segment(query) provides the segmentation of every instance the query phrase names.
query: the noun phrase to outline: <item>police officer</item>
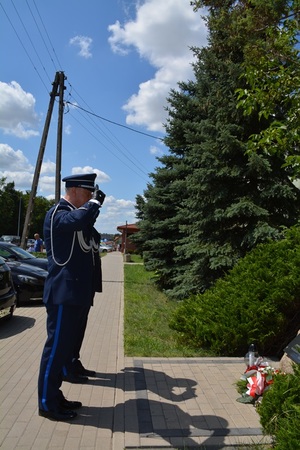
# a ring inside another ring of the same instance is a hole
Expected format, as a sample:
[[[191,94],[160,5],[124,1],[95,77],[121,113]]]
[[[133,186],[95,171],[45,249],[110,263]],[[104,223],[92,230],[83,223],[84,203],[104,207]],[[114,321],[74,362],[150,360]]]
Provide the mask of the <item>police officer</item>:
[[[67,400],[60,389],[63,378],[63,368],[72,360],[74,353],[74,343],[78,341],[78,333],[87,317],[88,312],[92,304],[95,292],[101,290],[99,250],[100,235],[93,227],[105,197],[104,193],[95,184],[96,173],[69,176],[64,178],[66,190],[65,196],[47,212],[44,223],[44,236],[48,260],[48,276],[45,283],[43,300],[46,306],[47,314],[47,339],[42,353],[38,383],[39,415],[52,420],[63,421],[74,419],[78,414],[73,410],[82,407],[81,402]]]

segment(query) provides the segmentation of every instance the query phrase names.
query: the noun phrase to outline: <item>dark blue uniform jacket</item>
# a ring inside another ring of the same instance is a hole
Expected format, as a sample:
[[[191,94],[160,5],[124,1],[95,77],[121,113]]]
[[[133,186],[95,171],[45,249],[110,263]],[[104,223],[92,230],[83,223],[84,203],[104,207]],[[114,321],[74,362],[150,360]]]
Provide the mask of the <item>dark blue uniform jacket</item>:
[[[45,304],[59,304],[79,306],[92,305],[95,292],[102,292],[101,263],[99,256],[100,235],[93,226],[99,213],[99,205],[91,200],[77,209],[66,200],[62,198],[59,203],[47,212],[44,223],[44,237],[48,260],[48,269],[49,273],[45,283],[43,300]]]

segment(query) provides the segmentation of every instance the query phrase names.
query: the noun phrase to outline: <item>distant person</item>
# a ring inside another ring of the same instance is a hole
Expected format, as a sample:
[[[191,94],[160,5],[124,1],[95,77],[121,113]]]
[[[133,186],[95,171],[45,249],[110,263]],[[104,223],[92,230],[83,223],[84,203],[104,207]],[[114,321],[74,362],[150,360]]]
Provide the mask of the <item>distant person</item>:
[[[34,236],[35,241],[34,244],[34,252],[43,252],[43,240],[41,239],[39,234],[37,233],[35,233]]]

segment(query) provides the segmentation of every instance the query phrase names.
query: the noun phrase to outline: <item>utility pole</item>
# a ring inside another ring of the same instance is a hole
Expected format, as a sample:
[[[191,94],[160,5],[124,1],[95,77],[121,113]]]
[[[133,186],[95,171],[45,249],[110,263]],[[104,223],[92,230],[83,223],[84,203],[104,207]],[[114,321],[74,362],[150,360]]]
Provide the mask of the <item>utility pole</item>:
[[[47,139],[54,105],[55,99],[58,91],[58,87],[60,87],[60,104],[63,103],[63,93],[64,89],[63,85],[63,81],[61,81],[65,79],[63,72],[56,72],[55,79],[53,83],[53,87],[50,96],[50,100],[46,118],[42,137],[41,141],[36,165],[31,189],[28,203],[20,246],[25,249],[28,236],[28,230],[30,226],[30,222],[34,207],[34,202],[36,195],[39,178]],[[61,123],[58,130],[58,138],[60,155],[59,157],[61,160],[61,145],[62,137],[59,138],[59,134],[62,135],[62,118]],[[59,178],[58,182],[60,185],[60,166],[59,169]],[[57,177],[57,171],[56,174]]]
[[[61,182],[61,165],[62,143],[63,117],[64,101],[64,89],[65,91],[64,81],[66,78],[63,72],[59,72],[59,111],[58,118],[57,141],[56,164],[56,169],[55,192],[55,202],[58,203],[60,199],[61,189],[60,190]]]

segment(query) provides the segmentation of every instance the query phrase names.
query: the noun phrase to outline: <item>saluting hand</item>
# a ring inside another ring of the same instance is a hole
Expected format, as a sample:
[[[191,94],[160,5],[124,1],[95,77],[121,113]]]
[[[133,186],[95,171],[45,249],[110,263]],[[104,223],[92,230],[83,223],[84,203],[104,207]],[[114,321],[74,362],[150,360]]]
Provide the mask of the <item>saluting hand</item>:
[[[101,207],[105,199],[106,195],[104,192],[99,189],[96,189],[93,194],[93,197],[92,198],[100,202]]]

